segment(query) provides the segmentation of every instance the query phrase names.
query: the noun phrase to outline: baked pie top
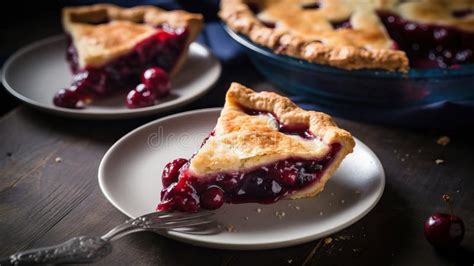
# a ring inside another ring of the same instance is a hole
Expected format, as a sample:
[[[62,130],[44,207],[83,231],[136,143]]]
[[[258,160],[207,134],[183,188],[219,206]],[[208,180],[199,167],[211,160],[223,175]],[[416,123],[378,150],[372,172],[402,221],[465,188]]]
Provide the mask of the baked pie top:
[[[257,93],[237,83],[232,84],[226,95],[226,102],[216,125],[214,131],[191,161],[189,169],[193,176],[211,176],[217,173],[237,172],[269,164],[273,162],[293,158],[311,159],[322,158],[330,152],[332,144],[342,145],[337,159],[342,160],[346,154],[350,153],[354,146],[354,141],[350,133],[337,127],[329,115],[313,111],[306,111],[296,106],[292,101],[287,98],[271,92],[263,92]],[[281,125],[291,128],[303,130],[307,129],[311,137],[302,137],[295,134],[287,134],[281,130]]]
[[[78,61],[81,68],[88,66],[102,66],[111,60],[129,52],[140,42],[158,31],[157,27],[164,26],[176,29],[187,29],[189,32],[188,40],[194,40],[202,26],[202,16],[198,14],[194,14],[179,10],[177,11],[166,11],[153,6],[139,6],[131,8],[123,8],[109,4],[96,4],[96,5],[76,7],[68,7],[63,9],[63,26],[66,33],[70,35],[78,52]]]
[[[390,36],[378,12],[389,12],[410,21],[427,24],[452,28],[474,33],[474,0],[414,0],[408,1],[386,0],[361,0],[357,1],[333,0],[222,0],[220,16],[232,30],[248,35],[252,41],[272,49],[276,52],[305,59],[311,62],[330,65],[346,69],[377,68],[399,71],[407,71],[409,67],[409,62],[405,52],[397,49],[397,45]],[[459,16],[456,12],[462,10],[472,10],[465,15]],[[408,23],[405,27],[417,27]]]

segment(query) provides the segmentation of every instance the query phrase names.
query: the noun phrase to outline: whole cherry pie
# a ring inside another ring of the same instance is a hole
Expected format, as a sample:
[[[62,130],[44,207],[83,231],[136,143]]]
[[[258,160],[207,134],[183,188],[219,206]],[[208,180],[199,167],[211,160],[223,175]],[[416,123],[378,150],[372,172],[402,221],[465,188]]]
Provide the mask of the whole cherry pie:
[[[167,164],[162,175],[163,188],[157,210],[197,211],[201,208],[210,209],[217,209],[224,203],[244,203],[248,202],[273,203],[283,198],[295,199],[314,196],[323,190],[325,184],[347,154],[351,153],[355,144],[350,133],[337,127],[329,115],[318,112],[302,110],[287,98],[270,92],[257,93],[237,83],[233,83],[227,93],[224,107],[214,129],[204,141],[199,151],[190,159],[177,159]]]
[[[393,71],[407,71],[409,67],[422,68],[455,68],[462,64],[474,63],[474,0],[358,0],[354,1],[342,0],[222,0],[220,16],[232,30],[246,35],[254,42],[272,49],[276,53],[295,57],[319,64],[324,64],[346,69],[383,69]]]
[[[202,26],[202,16],[181,11],[167,11],[151,6],[140,6],[127,9],[108,4],[98,4],[93,6],[70,7],[63,9],[63,25],[68,40],[66,57],[74,76],[72,85],[68,88],[60,90],[53,100],[56,105],[71,108],[79,108],[96,98],[107,96],[119,92],[130,91],[127,96],[126,103],[128,107],[133,108],[153,105],[157,98],[165,96],[170,90],[169,78],[175,75],[186,59],[188,47],[198,34]]]

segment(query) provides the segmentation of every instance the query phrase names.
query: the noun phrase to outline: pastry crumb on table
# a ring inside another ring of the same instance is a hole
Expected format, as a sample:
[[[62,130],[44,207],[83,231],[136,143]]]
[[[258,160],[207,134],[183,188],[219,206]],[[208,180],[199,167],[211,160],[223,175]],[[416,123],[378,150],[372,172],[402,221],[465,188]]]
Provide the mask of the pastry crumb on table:
[[[451,141],[449,137],[447,136],[442,136],[438,138],[436,142],[438,144],[442,146],[447,146],[450,142]]]

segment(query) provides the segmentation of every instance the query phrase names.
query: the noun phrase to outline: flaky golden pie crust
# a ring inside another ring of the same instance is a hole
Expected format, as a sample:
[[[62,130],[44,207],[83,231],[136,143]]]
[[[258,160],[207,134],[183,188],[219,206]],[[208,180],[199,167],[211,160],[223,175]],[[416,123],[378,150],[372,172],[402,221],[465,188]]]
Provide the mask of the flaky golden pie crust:
[[[155,26],[166,24],[173,28],[187,27],[189,35],[186,47],[196,38],[203,25],[203,20],[202,15],[190,13],[181,10],[173,11],[168,11],[152,6],[139,6],[131,8],[124,8],[109,4],[96,4],[96,5],[73,7],[68,7],[63,9],[63,26],[66,33],[70,35],[78,52],[79,62],[80,67],[92,66],[96,67],[101,66],[113,59],[130,52],[135,46],[139,42],[156,33]],[[182,55],[172,72],[175,72],[183,62],[186,56]],[[107,23],[98,24],[106,20]]]
[[[322,158],[330,152],[331,144],[339,143],[341,147],[334,160],[318,182],[289,196],[291,198],[296,198],[313,196],[320,192],[329,178],[338,167],[340,163],[347,154],[351,153],[355,144],[354,140],[350,133],[338,127],[329,115],[319,112],[302,110],[289,99],[272,92],[263,92],[257,93],[237,83],[232,84],[226,95],[226,102],[216,125],[214,133],[206,142],[192,159],[189,169],[193,176],[210,176],[220,173],[237,172],[262,166],[278,161],[294,157],[309,159]],[[280,123],[287,125],[308,125],[311,132],[318,137],[312,139],[304,139],[298,136],[289,135],[279,132],[277,123],[268,115],[249,115],[245,112],[245,108],[273,113],[279,119]]]
[[[354,1],[338,0],[222,0],[219,15],[224,22],[234,31],[246,35],[254,42],[271,49],[276,53],[304,59],[311,62],[333,66],[345,69],[381,69],[406,72],[409,68],[409,61],[404,51],[393,49],[394,45],[382,23],[375,13],[376,10],[387,10],[408,19],[423,23],[429,23],[456,27],[468,31],[474,31],[474,16],[468,16],[461,18],[454,17],[451,11],[466,8],[474,8],[474,0],[410,0],[406,1],[390,0],[360,0]],[[334,29],[330,23],[350,19],[352,29]],[[262,11],[255,15],[251,10],[247,3],[259,5]],[[312,10],[304,10],[303,5],[320,3],[320,8]],[[266,27],[262,21],[268,21],[276,24],[275,28]]]

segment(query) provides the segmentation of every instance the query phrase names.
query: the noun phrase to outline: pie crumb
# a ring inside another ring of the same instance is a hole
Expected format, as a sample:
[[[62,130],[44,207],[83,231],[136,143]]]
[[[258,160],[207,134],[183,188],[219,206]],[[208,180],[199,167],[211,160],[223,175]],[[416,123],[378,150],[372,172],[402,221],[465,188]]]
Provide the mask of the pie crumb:
[[[296,206],[294,207],[296,210],[300,210],[301,209],[300,206]]]
[[[445,161],[442,159],[436,159],[435,162],[437,165],[444,164]]]
[[[341,200],[341,204],[344,204],[345,202],[345,200]]]
[[[324,243],[327,245],[331,243],[332,243],[333,239],[330,237],[328,237],[324,239]]]
[[[448,145],[450,142],[450,138],[447,136],[442,136],[438,138],[436,142],[438,144],[444,146]]]
[[[249,217],[247,216],[243,218],[246,220],[249,220]]]
[[[323,216],[323,212],[321,210],[319,214],[321,216]]]
[[[261,208],[257,208],[256,211],[257,213],[261,213],[262,211],[262,209]]]
[[[60,163],[62,160],[62,158],[60,157],[56,157],[55,160],[56,163]]]
[[[291,259],[290,259],[288,260],[288,264],[290,264],[294,261]]]

